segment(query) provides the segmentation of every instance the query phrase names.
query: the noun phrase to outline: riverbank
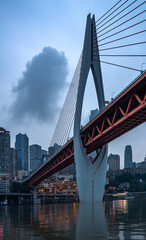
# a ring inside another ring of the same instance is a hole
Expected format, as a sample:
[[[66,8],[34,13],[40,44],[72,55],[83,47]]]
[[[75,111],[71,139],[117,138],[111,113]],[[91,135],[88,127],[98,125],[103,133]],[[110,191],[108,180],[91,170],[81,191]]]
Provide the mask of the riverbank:
[[[32,193],[0,193],[0,206],[6,205],[10,205],[31,204],[35,203],[42,204],[47,204],[72,203],[74,202],[77,203],[79,202],[79,197],[76,193],[76,195],[70,194],[38,194],[36,199],[35,200]],[[128,200],[131,199],[135,199],[146,198],[146,192],[125,192],[123,193],[118,193],[104,194],[103,201],[123,200],[124,199]]]
[[[116,200],[131,199],[146,198],[146,192],[125,192],[123,193],[118,193],[104,194],[103,200],[106,201]]]

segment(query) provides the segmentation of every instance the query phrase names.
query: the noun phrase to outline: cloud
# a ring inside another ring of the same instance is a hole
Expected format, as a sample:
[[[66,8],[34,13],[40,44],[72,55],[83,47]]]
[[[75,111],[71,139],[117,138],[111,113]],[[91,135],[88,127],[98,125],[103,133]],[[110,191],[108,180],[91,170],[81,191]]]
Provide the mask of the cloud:
[[[68,62],[63,52],[60,52],[55,49],[51,47],[45,47],[40,54],[33,57],[31,61],[26,64],[26,71],[22,75],[17,84],[17,86],[13,87],[12,91],[15,95],[15,101],[11,104],[10,109],[13,118],[16,122],[26,120],[24,119],[32,118],[36,120],[47,121],[51,121],[55,118],[55,113],[59,110],[58,103],[60,96],[61,92],[67,84],[66,79],[68,72]]]

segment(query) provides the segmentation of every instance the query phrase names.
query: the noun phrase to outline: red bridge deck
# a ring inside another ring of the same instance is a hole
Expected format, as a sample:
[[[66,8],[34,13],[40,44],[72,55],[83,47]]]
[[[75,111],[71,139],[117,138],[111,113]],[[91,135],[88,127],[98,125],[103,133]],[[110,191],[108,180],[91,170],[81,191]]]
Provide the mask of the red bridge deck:
[[[89,123],[81,130],[81,136],[84,146],[87,150],[87,155],[96,149],[97,149],[119,137],[130,130],[145,122],[146,120],[146,71],[136,79],[136,80],[119,95],[99,114]],[[61,148],[51,159],[42,166],[34,173],[23,182],[28,187],[39,184],[43,180],[69,165],[74,162],[73,138]]]

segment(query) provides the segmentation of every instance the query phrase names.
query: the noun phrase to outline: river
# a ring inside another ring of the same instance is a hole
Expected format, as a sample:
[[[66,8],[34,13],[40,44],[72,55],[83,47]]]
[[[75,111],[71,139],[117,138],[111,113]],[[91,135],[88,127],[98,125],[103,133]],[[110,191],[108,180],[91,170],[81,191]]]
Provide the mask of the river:
[[[69,204],[39,204],[29,205],[7,206],[0,206],[0,240],[47,240],[45,239],[54,240],[103,240],[107,239],[116,240],[128,240],[132,239],[137,240],[142,240],[146,239],[146,199],[132,199],[130,200],[125,200],[107,201],[102,204],[97,204],[93,206],[86,204],[73,203]]]

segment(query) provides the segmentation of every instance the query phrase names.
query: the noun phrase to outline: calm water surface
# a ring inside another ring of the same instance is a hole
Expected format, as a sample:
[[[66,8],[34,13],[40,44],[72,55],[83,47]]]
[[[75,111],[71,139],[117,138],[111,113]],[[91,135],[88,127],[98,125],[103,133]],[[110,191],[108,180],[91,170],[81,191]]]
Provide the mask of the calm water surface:
[[[133,239],[138,240],[142,240],[146,239],[146,199],[140,199],[136,200],[123,200],[104,202],[105,203],[93,206],[86,204],[58,204],[54,205],[50,204],[42,205],[30,205],[8,206],[0,206],[0,240],[43,240],[47,239],[54,240],[66,240],[68,239],[85,240],[95,239],[100,240],[104,239],[127,240]]]

